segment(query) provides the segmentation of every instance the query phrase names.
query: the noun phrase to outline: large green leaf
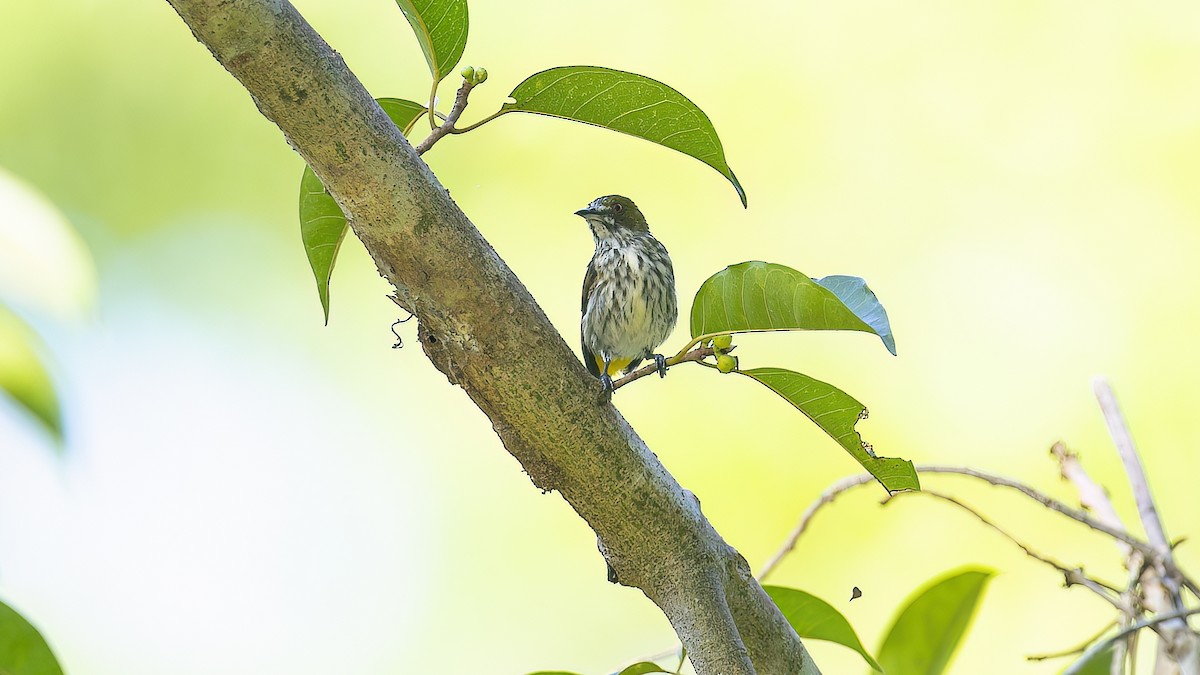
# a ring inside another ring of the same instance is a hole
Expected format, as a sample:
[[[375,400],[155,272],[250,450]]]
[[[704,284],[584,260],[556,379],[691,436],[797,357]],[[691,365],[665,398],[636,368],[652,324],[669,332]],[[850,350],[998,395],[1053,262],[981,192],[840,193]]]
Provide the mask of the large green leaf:
[[[299,214],[302,241],[306,255],[315,278],[326,325],[329,319],[329,288],[332,272],[341,243],[349,229],[346,218],[338,205],[312,170],[307,165],[303,173],[300,187]],[[414,121],[424,113],[426,107],[415,102],[399,99],[383,98],[376,101],[402,132],[407,132]]]
[[[398,5],[415,33],[436,85],[453,71],[460,59],[466,46],[468,30],[468,10],[466,0],[397,0]]]
[[[972,619],[986,584],[995,573],[983,570],[968,570],[944,578],[921,590],[908,602],[896,619],[878,651],[878,660],[886,673],[909,675],[942,675],[961,641]]]
[[[638,137],[692,156],[717,170],[733,184],[744,207],[746,203],[745,192],[726,162],[723,147],[712,123],[703,111],[679,92],[665,84],[637,74],[595,66],[571,66],[554,68],[534,74],[519,84],[509,95],[516,101],[504,104],[501,112],[528,112],[582,122]]]
[[[883,671],[875,659],[867,652],[853,629],[844,616],[828,603],[812,595],[800,590],[776,586],[763,586],[765,590],[800,637],[830,641],[847,647],[859,653],[874,670]]]
[[[866,417],[866,408],[860,402],[834,386],[799,373],[779,368],[757,368],[735,371],[761,383],[785,399],[815,423],[848,452],[889,491],[920,490],[918,477],[911,461],[899,458],[877,457],[855,429],[857,422]]]
[[[0,601],[0,672],[4,675],[62,675],[61,667],[44,639],[32,625],[10,607]]]
[[[895,354],[895,345],[886,313],[862,280],[854,277],[827,277],[819,282],[789,267],[757,260],[729,266],[706,280],[696,294],[692,307],[690,326],[692,338],[716,333],[794,330],[850,330],[877,334],[891,353]]]
[[[62,439],[62,424],[59,403],[52,381],[41,359],[40,353],[44,351],[35,334],[23,320],[0,306],[0,390],[37,419],[53,436],[57,442]]]

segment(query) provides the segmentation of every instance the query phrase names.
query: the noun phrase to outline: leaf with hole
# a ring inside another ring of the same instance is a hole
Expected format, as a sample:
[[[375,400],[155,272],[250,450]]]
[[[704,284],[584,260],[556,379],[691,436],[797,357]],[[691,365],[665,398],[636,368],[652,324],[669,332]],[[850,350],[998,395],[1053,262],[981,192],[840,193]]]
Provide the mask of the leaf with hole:
[[[595,66],[571,66],[553,68],[534,74],[519,84],[510,94],[514,102],[504,104],[500,112],[527,112],[581,122],[623,133],[655,143],[698,159],[724,175],[733,185],[742,203],[746,206],[746,195],[740,183],[727,164],[723,147],[712,123],[704,112],[682,94],[664,83],[637,74]]]
[[[866,417],[866,409],[860,402],[836,387],[803,374],[780,368],[756,368],[736,372],[764,385],[789,402],[823,430],[848,452],[889,491],[920,490],[920,484],[914,467],[910,460],[875,456],[864,443],[855,428],[858,421]]]
[[[332,272],[340,246],[349,228],[345,215],[310,167],[306,166],[303,173],[300,187],[299,214],[302,241],[306,256],[315,278],[326,325],[329,319],[329,289]],[[376,101],[402,132],[407,132],[426,109],[424,105],[401,99],[383,98]]]
[[[0,673],[7,675],[62,675],[62,670],[57,660],[45,640],[31,624],[8,605],[0,602]]]
[[[830,604],[808,593],[795,589],[777,586],[763,586],[765,590],[800,637],[830,641],[847,647],[859,653],[870,667],[877,671],[883,670],[873,657],[867,652],[847,619]]]
[[[916,593],[897,616],[878,651],[878,660],[886,673],[902,673],[906,675],[943,675],[972,620],[986,585],[995,573],[989,570],[967,570],[936,581]]]
[[[467,0],[397,0],[398,5],[415,33],[432,75],[435,85],[452,72],[460,60],[466,45],[469,26]]]
[[[56,442],[61,441],[63,433],[60,406],[53,382],[42,360],[45,349],[35,332],[20,318],[0,305],[0,390],[7,394],[13,401],[36,419],[53,437]]]
[[[886,312],[862,279],[854,277],[835,276],[816,281],[798,271],[783,265],[758,261],[749,261],[730,266],[706,280],[696,294],[691,311],[690,326],[692,338],[719,333],[806,330],[848,330],[872,333],[879,336],[891,353],[895,354],[895,345]]]

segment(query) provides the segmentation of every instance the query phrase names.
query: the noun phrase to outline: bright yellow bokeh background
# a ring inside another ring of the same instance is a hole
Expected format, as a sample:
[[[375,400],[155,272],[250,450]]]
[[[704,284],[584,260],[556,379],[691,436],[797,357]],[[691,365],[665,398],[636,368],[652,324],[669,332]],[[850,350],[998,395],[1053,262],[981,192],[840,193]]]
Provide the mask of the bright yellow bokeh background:
[[[671,629],[639,592],[607,585],[593,536],[556,494],[540,495],[496,440],[485,418],[426,361],[404,325],[405,350],[391,351],[394,308],[362,247],[348,241],[333,280],[331,326],[325,327],[298,240],[295,209],[302,162],[164,2],[2,2],[0,10],[0,166],[56,203],[91,246],[99,279],[98,302],[85,318],[68,322],[22,307],[49,345],[68,423],[66,453],[56,456],[39,430],[10,406],[0,407],[0,595],[39,624],[73,675],[252,673],[520,673],[547,668],[602,673],[672,645]],[[710,114],[750,198],[745,211],[723,178],[698,162],[640,141],[557,120],[515,115],[439,145],[425,159],[571,342],[577,330],[578,285],[592,242],[573,211],[601,193],[633,196],[673,255],[684,308],[698,284],[726,264],[757,258],[788,264],[812,275],[863,275],[888,307],[901,355],[893,359],[873,337],[855,334],[751,336],[738,340],[742,366],[786,366],[838,384],[871,407],[861,431],[881,454],[1001,471],[1071,500],[1045,451],[1058,438],[1078,449],[1131,524],[1136,516],[1089,385],[1094,374],[1110,375],[1127,410],[1172,536],[1198,535],[1200,363],[1200,289],[1193,272],[1200,249],[1200,6],[1193,2],[943,1],[474,3],[465,61],[491,72],[464,119],[482,118],[526,75],[552,65],[595,64],[641,72],[677,87]],[[845,612],[872,650],[901,599],[925,580],[967,563],[998,570],[953,673],[1057,673],[1062,663],[1026,664],[1023,656],[1073,646],[1109,622],[1112,610],[963,515],[915,495],[880,509],[876,487],[846,497],[822,516],[772,581],[817,593]],[[693,367],[620,391],[617,404],[726,537],[756,566],[767,560],[816,493],[857,466],[806,420],[753,383]],[[375,95],[420,98],[428,88],[424,62],[401,14],[390,0],[296,3]],[[942,480],[1041,550],[1116,582],[1124,577],[1112,543],[1005,494]],[[861,661],[847,649],[809,642],[826,674],[863,672]],[[1200,570],[1198,547],[1184,543],[1181,562]],[[47,266],[29,284],[55,284],[62,272]]]

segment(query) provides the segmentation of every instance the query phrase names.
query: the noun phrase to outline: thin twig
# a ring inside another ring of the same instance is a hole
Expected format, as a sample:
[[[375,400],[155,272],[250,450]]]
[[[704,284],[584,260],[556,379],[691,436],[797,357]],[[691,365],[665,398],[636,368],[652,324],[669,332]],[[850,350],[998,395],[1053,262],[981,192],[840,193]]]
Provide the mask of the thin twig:
[[[856,487],[874,482],[876,479],[870,473],[847,478],[835,483],[825,490],[805,511],[798,522],[781,547],[764,565],[757,575],[760,584],[796,546],[799,538],[807,529],[816,512],[824,506],[833,502],[840,494]]]
[[[1115,508],[1107,490],[1093,480],[1083,467],[1078,455],[1072,452],[1061,442],[1056,442],[1049,450],[1059,465],[1060,475],[1074,486],[1079,494],[1080,504],[1099,520],[1115,528],[1126,529]],[[1147,567],[1144,556],[1124,542],[1115,541],[1124,559],[1128,573],[1127,585],[1120,595],[1120,602],[1125,608],[1117,622],[1118,629],[1123,629],[1136,622],[1143,610],[1144,597],[1147,585],[1157,587],[1159,582],[1152,569]],[[1125,661],[1135,662],[1137,641],[1136,635],[1130,640],[1118,643],[1114,648],[1111,675],[1119,675],[1124,672]],[[1167,608],[1153,607],[1157,612]],[[1155,626],[1152,630],[1159,631],[1161,627]],[[1149,575],[1143,580],[1143,574]]]
[[[892,498],[907,494],[928,496],[943,500],[956,506],[976,517],[981,523],[1002,535],[1023,551],[1026,555],[1055,569],[1063,575],[1066,586],[1079,585],[1091,591],[1120,611],[1125,611],[1118,601],[1119,590],[1110,585],[1087,576],[1080,567],[1070,568],[1065,565],[1033,550],[1027,545],[970,506],[948,495],[926,488],[920,491],[893,493]]]
[[[1112,527],[1091,517],[1087,514],[1069,506],[1019,482],[1000,476],[963,467],[928,465],[916,466],[917,473],[962,475],[986,482],[992,485],[1015,490],[1053,510],[1091,528],[1123,542],[1152,559],[1160,559],[1156,551],[1145,542],[1129,534],[1122,529]],[[841,493],[858,486],[870,483],[876,479],[867,473],[845,479],[831,486],[805,511],[800,520],[779,551],[764,566],[758,576],[760,581],[778,565],[781,561],[795,546],[798,539],[804,532],[817,510],[831,502]],[[1188,589],[1200,596],[1200,591],[1190,579],[1180,575]]]
[[[456,95],[455,100],[450,112],[446,115],[442,124],[437,125],[431,101],[430,108],[430,118],[432,129],[431,134],[415,147],[417,155],[422,155],[447,134],[454,133],[454,126],[457,121],[467,106],[470,92],[477,84],[465,78]]]
[[[917,466],[918,473],[942,473],[969,476],[996,486],[1003,487],[1015,490],[1051,509],[1074,520],[1127,544],[1152,560],[1163,560],[1165,566],[1180,576],[1191,591],[1196,585],[1178,570],[1170,560],[1164,560],[1157,550],[1146,542],[1131,535],[1122,529],[1115,528],[1090,516],[1084,512],[1069,506],[1021,483],[1000,476],[962,467],[932,466]]]
[[[1174,568],[1173,554],[1149,486],[1143,465],[1130,431],[1109,382],[1100,376],[1093,381],[1094,391],[1115,446],[1124,466],[1148,541],[1157,551],[1166,569],[1162,577],[1162,582],[1175,609],[1183,609],[1183,603],[1178,572]]]
[[[1118,624],[1115,620],[1107,624],[1099,631],[1079,645],[1075,647],[1057,652],[1025,656],[1026,660],[1035,662],[1065,657],[1083,653],[1089,646],[1102,637],[1112,628]]]
[[[694,361],[699,362],[716,353],[712,347],[700,347],[684,354],[681,356],[677,355],[666,359],[665,363],[668,368],[685,362]],[[658,372],[657,365],[653,362],[614,381],[613,386],[614,391],[623,386],[639,379]]]
[[[1200,608],[1193,608],[1154,616],[1134,624],[1120,631],[1106,639],[1093,644],[1070,666],[1061,675],[1077,675],[1090,660],[1118,641],[1124,639],[1130,635],[1148,627],[1198,614],[1200,614]]]

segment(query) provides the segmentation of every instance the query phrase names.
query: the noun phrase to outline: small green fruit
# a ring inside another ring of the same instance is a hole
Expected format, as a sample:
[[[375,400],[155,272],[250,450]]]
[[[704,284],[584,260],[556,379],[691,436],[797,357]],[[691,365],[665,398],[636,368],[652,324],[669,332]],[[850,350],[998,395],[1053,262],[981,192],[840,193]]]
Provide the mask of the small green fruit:
[[[464,80],[471,82],[476,78],[476,72],[474,68],[469,66],[465,68],[460,73]]]
[[[474,84],[479,85],[486,81],[488,74],[486,69],[482,67],[475,70],[474,79]]]
[[[738,362],[737,357],[726,354],[721,354],[717,359],[717,367],[720,372],[724,374],[727,374],[737,370]]]
[[[728,350],[732,345],[732,336],[728,334],[716,336],[713,340],[713,344],[715,349],[722,352]]]

